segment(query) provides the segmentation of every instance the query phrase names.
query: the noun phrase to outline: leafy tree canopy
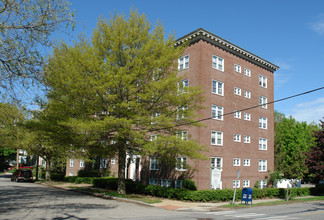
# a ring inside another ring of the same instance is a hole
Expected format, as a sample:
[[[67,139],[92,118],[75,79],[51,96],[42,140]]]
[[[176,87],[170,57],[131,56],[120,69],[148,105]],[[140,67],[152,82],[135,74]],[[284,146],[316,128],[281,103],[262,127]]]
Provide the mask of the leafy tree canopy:
[[[89,148],[100,149],[105,148],[114,155],[118,156],[119,176],[119,193],[125,193],[125,167],[126,153],[130,155],[138,154],[145,155],[153,155],[172,164],[175,164],[175,157],[180,155],[192,158],[200,158],[204,157],[198,152],[205,149],[194,141],[181,138],[180,132],[187,129],[181,124],[194,122],[197,117],[196,113],[202,100],[200,89],[192,86],[188,88],[178,87],[178,82],[182,79],[177,76],[177,58],[183,53],[183,48],[174,46],[175,42],[173,34],[166,39],[163,27],[160,23],[153,27],[146,17],[133,10],[127,19],[124,15],[114,15],[108,20],[100,18],[90,40],[81,38],[79,42],[72,46],[62,43],[54,48],[54,53],[49,59],[44,72],[44,81],[48,88],[48,99],[60,107],[69,118],[65,123],[71,128],[75,134],[82,134],[86,136],[84,145]],[[190,125],[198,125],[194,123]]]
[[[309,151],[311,147],[315,145],[315,139],[312,135],[314,130],[318,129],[317,125],[313,124],[309,124],[309,125],[305,122],[299,122],[290,116],[288,119],[285,115],[281,113],[275,112],[275,170],[283,173],[286,178],[296,178],[300,179],[304,177],[308,170],[305,161],[306,157],[305,152]]]
[[[27,87],[32,80],[39,78],[40,68],[43,62],[43,60],[38,50],[40,45],[44,46],[48,46],[52,44],[50,36],[57,29],[73,24],[73,13],[68,9],[69,2],[65,0],[0,0],[0,90],[5,92],[0,95],[10,94],[14,94],[15,90],[14,88],[18,85]]]

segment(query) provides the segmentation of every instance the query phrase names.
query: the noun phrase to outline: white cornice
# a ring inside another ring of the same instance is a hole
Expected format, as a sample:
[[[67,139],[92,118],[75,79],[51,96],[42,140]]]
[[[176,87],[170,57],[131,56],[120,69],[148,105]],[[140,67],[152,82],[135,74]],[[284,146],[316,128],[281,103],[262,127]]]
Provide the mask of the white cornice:
[[[178,46],[186,42],[193,42],[197,41],[201,39],[206,41],[216,46],[222,47],[224,49],[241,57],[246,59],[271,71],[275,71],[279,69],[279,67],[273,64],[268,61],[261,58],[231,43],[230,42],[223,39],[218,36],[211,33],[201,28],[183,37],[178,39],[175,44],[175,46]]]

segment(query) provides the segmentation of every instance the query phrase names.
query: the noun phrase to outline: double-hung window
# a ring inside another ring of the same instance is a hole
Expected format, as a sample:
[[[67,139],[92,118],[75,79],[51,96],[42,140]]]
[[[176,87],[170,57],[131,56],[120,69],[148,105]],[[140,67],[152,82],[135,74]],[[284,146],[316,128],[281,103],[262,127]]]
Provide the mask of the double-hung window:
[[[83,159],[80,159],[80,167],[84,167],[85,164]]]
[[[234,70],[239,73],[241,73],[241,66],[237,64],[234,64]]]
[[[267,109],[267,98],[263,96],[259,96],[259,106],[263,108]]]
[[[74,167],[74,159],[72,157],[70,160],[70,167]]]
[[[266,129],[267,129],[267,118],[263,117],[259,117],[259,128]]]
[[[239,188],[240,186],[240,180],[233,180],[233,188]]]
[[[250,99],[251,97],[251,92],[247,90],[244,90],[244,97]]]
[[[260,172],[264,172],[267,171],[267,160],[259,160],[259,170]]]
[[[245,111],[244,116],[244,120],[250,121],[251,119],[251,114],[250,113],[246,113]]]
[[[241,96],[241,89],[237,87],[234,87],[234,94],[237,95]]]
[[[187,79],[179,82],[178,83],[178,93],[184,93],[188,91],[189,84],[189,80]]]
[[[234,142],[241,142],[241,135],[239,134],[234,134]]]
[[[267,139],[265,138],[259,138],[259,150],[267,150]]]
[[[100,161],[100,168],[102,169],[106,169],[108,166],[108,159],[106,158],[101,158]]]
[[[233,166],[240,166],[240,158],[234,158],[233,161]]]
[[[189,140],[188,139],[188,131],[180,131],[178,132],[177,133],[177,137],[183,141]]]
[[[211,144],[214,145],[218,145],[222,146],[223,144],[223,132],[219,131],[211,131]]]
[[[259,86],[264,87],[262,88],[267,88],[267,77],[263,76],[264,75],[259,75]]]
[[[243,187],[250,187],[250,180],[243,180]]]
[[[185,157],[177,157],[176,160],[176,170],[181,171],[186,171],[187,167],[187,163],[186,165],[187,158]]]
[[[214,68],[221,71],[224,71],[224,59],[215,55],[213,55],[212,58],[212,68]]]
[[[212,157],[211,160],[211,168],[216,168],[221,170],[222,168],[222,157]]]
[[[234,118],[242,119],[241,118],[241,111],[239,111],[235,110],[234,113]]]
[[[180,106],[182,107],[178,107],[177,112],[177,118],[178,120],[181,119],[187,118],[188,108],[187,106]]]
[[[189,55],[185,55],[185,56],[179,58],[178,61],[178,69],[181,70],[188,69],[189,67]]]
[[[244,159],[243,162],[243,166],[250,166],[250,159]]]
[[[223,120],[223,114],[224,108],[220,106],[212,105],[212,118],[215,119],[219,120]]]
[[[244,68],[244,75],[250,77],[251,77],[251,70],[250,69]]]
[[[159,168],[159,160],[156,158],[150,157],[150,170],[158,170]]]
[[[164,187],[171,187],[171,185],[172,181],[168,179],[162,179],[161,182],[161,186]]]
[[[156,178],[149,178],[149,185],[158,185],[158,179]]]
[[[224,83],[216,80],[212,80],[212,93],[215,94],[223,96],[224,94]]]
[[[244,138],[244,143],[250,143],[251,141],[251,140],[250,136],[245,135]]]

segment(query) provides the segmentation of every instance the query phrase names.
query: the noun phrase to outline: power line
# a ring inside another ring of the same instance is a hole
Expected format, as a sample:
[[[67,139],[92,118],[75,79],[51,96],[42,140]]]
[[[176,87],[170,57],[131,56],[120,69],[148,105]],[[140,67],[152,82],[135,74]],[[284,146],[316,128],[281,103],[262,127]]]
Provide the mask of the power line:
[[[257,105],[250,107],[238,110],[237,110],[220,115],[217,116],[220,117],[221,117],[233,114],[238,111],[245,111],[263,106],[268,104],[272,104],[293,98],[311,93],[324,89],[324,87],[320,87],[318,88],[297,94],[283,98],[269,102],[262,104]],[[156,131],[158,131],[172,128],[177,127],[188,125],[204,121],[208,120],[213,119],[213,117],[209,117],[207,118],[206,118],[194,121],[181,124],[163,128],[158,129],[150,130],[151,132]]]

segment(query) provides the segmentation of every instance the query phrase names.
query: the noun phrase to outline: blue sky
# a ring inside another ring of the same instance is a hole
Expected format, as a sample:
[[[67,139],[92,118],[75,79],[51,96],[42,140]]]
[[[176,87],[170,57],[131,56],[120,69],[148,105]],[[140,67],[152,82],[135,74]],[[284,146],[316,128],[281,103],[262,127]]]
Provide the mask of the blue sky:
[[[140,13],[144,13],[153,25],[159,20],[163,22],[166,33],[174,33],[177,39],[201,27],[281,67],[274,75],[275,83],[275,100],[324,86],[324,0],[311,0],[307,1],[295,0],[205,0],[196,1],[192,0],[164,0],[160,1],[144,0],[69,0],[72,4],[70,8],[76,10],[76,28],[70,35],[62,34],[54,36],[58,39],[62,38],[66,41],[75,40],[80,33],[84,33],[88,38],[96,26],[97,18],[102,15],[107,18],[115,11],[127,15],[132,7],[138,9]],[[299,121],[317,122],[324,117],[324,89],[310,94],[275,104],[275,109],[287,115],[291,115]]]

